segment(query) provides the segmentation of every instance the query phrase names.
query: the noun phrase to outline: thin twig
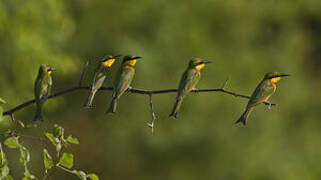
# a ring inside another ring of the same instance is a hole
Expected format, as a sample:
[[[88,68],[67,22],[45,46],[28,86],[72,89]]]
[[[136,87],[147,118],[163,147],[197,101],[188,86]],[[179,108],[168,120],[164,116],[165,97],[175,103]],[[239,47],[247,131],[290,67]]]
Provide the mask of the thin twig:
[[[11,120],[13,122],[15,122],[14,114],[12,114],[14,113],[10,114]]]
[[[228,77],[225,82],[222,86],[221,89],[225,89],[230,78],[231,77]]]
[[[1,158],[1,162],[2,162],[1,166],[3,166],[5,163],[5,159],[3,151],[1,142],[0,141],[0,146]]]
[[[61,167],[59,163],[55,165],[57,166],[55,167],[57,167],[69,173],[74,174],[75,174],[75,172],[66,168],[65,169],[62,165]]]
[[[152,116],[152,122],[151,123],[147,123],[150,128],[152,129],[152,134],[154,131],[154,123],[156,119],[156,116],[154,110],[152,99],[152,94],[149,94],[150,110],[151,108]]]
[[[38,140],[36,141],[40,140],[42,142],[46,142],[46,138],[45,140],[44,138],[30,135],[21,134],[14,131],[8,131],[10,132],[1,133],[0,136],[9,137],[7,136],[14,137],[20,137],[27,138],[33,140]]]

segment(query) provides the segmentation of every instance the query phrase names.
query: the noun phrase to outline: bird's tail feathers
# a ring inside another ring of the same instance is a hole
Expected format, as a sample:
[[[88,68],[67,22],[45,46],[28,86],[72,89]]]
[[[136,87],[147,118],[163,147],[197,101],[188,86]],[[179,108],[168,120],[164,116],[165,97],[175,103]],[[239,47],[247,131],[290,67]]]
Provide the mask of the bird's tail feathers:
[[[97,91],[91,91],[85,104],[84,105],[85,108],[91,108],[94,106],[92,105],[96,92]]]
[[[177,119],[177,115],[179,110],[181,106],[183,101],[183,97],[178,97],[180,98],[177,98],[176,102],[173,108],[172,112],[169,116],[169,117],[173,117]]]
[[[110,105],[109,110],[108,109],[107,113],[116,113],[117,105],[117,101],[118,99],[117,98],[113,98]]]
[[[253,109],[255,107],[249,107],[251,108],[247,108],[246,110],[241,116],[235,123],[236,124],[241,123],[245,126],[246,125],[246,121],[249,115]]]
[[[42,105],[37,105],[37,108],[35,116],[33,120],[34,121],[43,121],[42,110]]]

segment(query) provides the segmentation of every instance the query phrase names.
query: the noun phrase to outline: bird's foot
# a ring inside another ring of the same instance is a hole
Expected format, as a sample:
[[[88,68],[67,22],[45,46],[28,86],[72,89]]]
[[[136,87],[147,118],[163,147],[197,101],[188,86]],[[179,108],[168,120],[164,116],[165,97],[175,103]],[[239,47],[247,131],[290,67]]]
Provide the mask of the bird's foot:
[[[266,101],[268,104],[268,109],[270,110],[272,107],[272,103],[268,101]]]
[[[83,108],[91,109],[96,107],[93,105],[84,105]]]
[[[130,85],[127,89],[127,91],[129,91],[134,88],[131,86]]]
[[[199,93],[198,89],[196,88],[192,88],[192,92],[193,91],[197,93]]]

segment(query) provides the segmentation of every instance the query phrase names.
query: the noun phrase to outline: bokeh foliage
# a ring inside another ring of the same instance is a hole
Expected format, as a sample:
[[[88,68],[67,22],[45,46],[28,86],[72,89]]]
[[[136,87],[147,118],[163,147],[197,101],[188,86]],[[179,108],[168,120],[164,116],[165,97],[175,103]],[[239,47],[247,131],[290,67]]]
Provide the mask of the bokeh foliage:
[[[110,101],[111,92],[99,92],[95,101],[96,109],[86,110],[81,108],[88,93],[84,91],[75,93],[48,101],[45,108],[45,123],[39,124],[37,129],[24,129],[24,133],[41,136],[43,132],[57,122],[81,139],[82,143],[73,149],[80,168],[97,173],[101,179],[248,179],[315,179],[320,177],[321,145],[320,117],[321,99],[319,95],[321,88],[321,35],[321,0],[272,0],[268,1],[252,0],[224,0],[148,1],[144,0],[130,1],[46,0],[42,1],[30,0],[1,0],[0,5],[0,96],[8,102],[3,107],[7,109],[33,97],[33,85],[39,65],[43,63],[51,64],[59,70],[54,75],[54,92],[77,84],[84,61],[91,60],[106,53],[134,54],[144,57],[137,65],[137,73],[132,87],[151,89],[176,88],[180,76],[191,57],[200,57],[215,60],[214,64],[209,65],[203,72],[198,88],[212,88],[219,87],[229,75],[231,79],[228,88],[239,93],[250,94],[267,71],[280,71],[294,75],[280,82],[278,90],[271,100],[279,105],[269,110],[264,106],[259,106],[250,117],[246,128],[235,126],[234,122],[241,114],[246,104],[246,100],[218,93],[193,94],[186,98],[177,120],[167,118],[174,102],[175,94],[154,95],[155,108],[158,115],[155,134],[151,135],[145,123],[151,119],[147,96],[129,94],[121,98],[117,115],[104,115]],[[15,115],[20,120],[30,124],[35,109],[31,106]],[[24,140],[32,154],[42,154],[42,144],[31,140]],[[42,157],[33,155],[30,162],[35,174],[42,172]],[[74,177],[57,172],[52,179],[71,179]],[[11,163],[12,175],[22,172],[18,164]],[[85,79],[89,82],[94,65],[90,70]],[[113,67],[113,74],[119,66],[119,61]]]

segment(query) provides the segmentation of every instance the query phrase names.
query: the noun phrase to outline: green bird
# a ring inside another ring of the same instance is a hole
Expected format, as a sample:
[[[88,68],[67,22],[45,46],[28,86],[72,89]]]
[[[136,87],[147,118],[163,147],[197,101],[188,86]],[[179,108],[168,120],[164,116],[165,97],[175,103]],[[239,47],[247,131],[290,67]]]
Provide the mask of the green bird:
[[[40,66],[37,78],[35,82],[34,89],[35,100],[37,108],[35,116],[34,121],[43,121],[42,112],[42,107],[45,102],[50,95],[52,86],[52,79],[51,75],[52,71],[54,71],[56,70],[49,65],[44,64]]]
[[[110,107],[107,113],[115,113],[117,108],[117,102],[121,95],[129,88],[130,88],[130,85],[134,77],[135,72],[135,68],[134,67],[138,58],[139,59],[142,57],[136,56],[128,55],[123,58],[122,64],[114,82],[113,89],[112,101],[111,102]]]
[[[97,91],[101,88],[106,78],[106,77],[110,75],[110,69],[113,64],[114,63],[116,58],[121,56],[122,55],[113,56],[109,55],[105,55],[102,60],[99,60],[98,65],[94,73],[91,86],[91,90],[87,100],[85,104],[84,103],[84,107],[89,108],[93,107],[92,106],[93,100]]]
[[[269,72],[271,73],[266,73],[263,79],[256,88],[252,94],[249,100],[246,108],[244,113],[241,116],[235,123],[243,123],[243,125],[246,125],[246,120],[251,112],[254,108],[256,106],[262,103],[267,102],[270,104],[269,107],[270,109],[271,105],[268,101],[271,96],[275,93],[277,87],[276,85],[279,80],[281,80],[281,77],[289,76],[289,75],[276,72]]]
[[[170,113],[170,117],[172,117],[177,118],[177,114],[182,104],[182,102],[185,96],[193,90],[197,84],[200,78],[200,70],[205,67],[206,64],[211,63],[212,63],[212,61],[204,60],[200,58],[192,58],[189,63],[188,67],[187,68],[183,74],[181,78],[178,90],[178,92],[175,105],[174,106],[171,115]]]

